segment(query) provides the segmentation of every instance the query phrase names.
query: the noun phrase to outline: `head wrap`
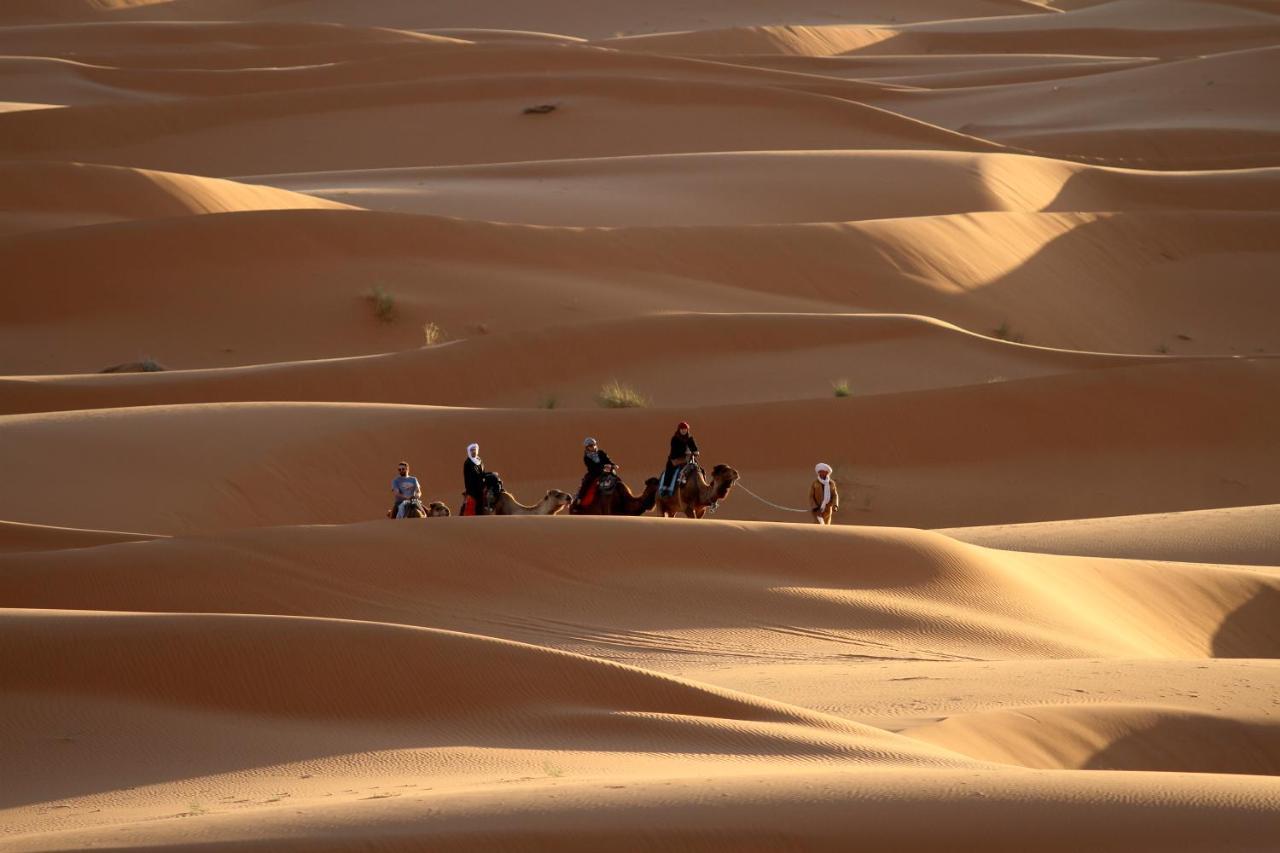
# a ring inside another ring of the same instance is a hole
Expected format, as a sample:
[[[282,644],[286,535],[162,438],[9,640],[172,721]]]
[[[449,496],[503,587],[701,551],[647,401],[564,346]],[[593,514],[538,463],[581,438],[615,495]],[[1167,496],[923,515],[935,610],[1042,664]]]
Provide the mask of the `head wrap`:
[[[687,430],[691,428],[687,422],[681,421],[677,426],[677,431],[683,429]]]
[[[478,443],[472,443],[467,446],[467,453],[468,459],[473,459],[478,463],[481,461],[478,453],[479,449]]]
[[[829,474],[833,473],[832,467],[826,463],[818,463],[815,467],[815,473],[820,473],[824,471]]]
[[[593,445],[597,443],[596,439],[591,437],[587,437],[584,441],[584,447]]]

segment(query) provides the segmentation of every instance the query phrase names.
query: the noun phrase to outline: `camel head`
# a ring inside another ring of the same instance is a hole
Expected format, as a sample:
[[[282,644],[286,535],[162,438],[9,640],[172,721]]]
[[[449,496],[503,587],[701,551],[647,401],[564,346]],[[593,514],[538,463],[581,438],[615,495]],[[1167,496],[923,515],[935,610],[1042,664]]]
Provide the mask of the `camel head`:
[[[715,487],[715,501],[723,500],[728,494],[733,485],[739,478],[739,474],[735,469],[728,465],[721,464],[714,467],[711,474],[711,481]]]
[[[566,492],[555,489],[550,489],[547,493],[542,502],[550,507],[550,514],[556,514],[572,504],[574,500],[574,496]]]
[[[427,508],[427,517],[449,517],[451,512],[448,506],[442,502],[436,501],[429,504]]]

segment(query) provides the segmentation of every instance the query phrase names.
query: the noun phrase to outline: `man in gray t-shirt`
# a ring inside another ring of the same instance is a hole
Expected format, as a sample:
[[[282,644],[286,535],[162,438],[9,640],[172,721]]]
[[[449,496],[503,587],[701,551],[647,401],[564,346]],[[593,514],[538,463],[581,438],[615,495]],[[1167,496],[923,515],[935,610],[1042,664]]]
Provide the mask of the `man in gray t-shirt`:
[[[417,478],[409,474],[409,464],[403,461],[398,464],[398,476],[393,479],[392,488],[395,499],[389,517],[396,518],[401,517],[401,506],[402,502],[421,497],[421,488]]]

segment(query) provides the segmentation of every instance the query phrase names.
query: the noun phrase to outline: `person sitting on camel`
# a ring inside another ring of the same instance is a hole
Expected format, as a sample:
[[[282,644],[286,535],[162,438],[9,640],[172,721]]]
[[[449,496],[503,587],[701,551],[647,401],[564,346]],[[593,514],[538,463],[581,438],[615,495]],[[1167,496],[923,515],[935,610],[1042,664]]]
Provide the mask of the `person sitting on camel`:
[[[409,473],[409,464],[402,460],[397,467],[399,475],[392,480],[392,489],[394,497],[393,508],[386,514],[390,518],[403,518],[407,502],[421,498],[422,493],[418,479]]]
[[[464,502],[459,514],[463,516],[483,514],[484,508],[484,481],[486,472],[479,454],[479,443],[470,443],[467,448],[467,457],[463,465],[464,485]]]
[[[681,421],[670,441],[670,450],[662,478],[660,482],[659,495],[668,496],[673,494],[678,486],[680,473],[688,463],[695,462],[699,451],[697,443],[690,431],[689,423]]]
[[[606,451],[600,448],[596,439],[589,437],[584,440],[584,454],[583,459],[586,470],[576,499],[579,504],[584,506],[589,505],[595,496],[595,485],[608,465],[611,471],[617,467]]]
[[[811,512],[814,514],[816,522],[821,525],[828,525],[832,524],[833,513],[839,509],[839,493],[833,477],[833,470],[831,466],[825,463],[820,463],[814,467],[817,479],[812,483],[810,493]]]

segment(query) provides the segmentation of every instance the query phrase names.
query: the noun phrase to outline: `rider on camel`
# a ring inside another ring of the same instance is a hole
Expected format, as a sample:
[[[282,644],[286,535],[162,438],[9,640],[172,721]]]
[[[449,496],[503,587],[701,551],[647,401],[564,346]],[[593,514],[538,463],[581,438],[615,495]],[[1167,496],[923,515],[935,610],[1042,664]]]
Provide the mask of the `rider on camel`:
[[[486,473],[480,456],[478,443],[472,443],[467,446],[467,457],[464,463],[463,471],[464,479],[464,502],[459,514],[464,516],[481,514],[484,503],[484,482]]]
[[[580,505],[589,505],[594,497],[594,486],[608,465],[611,473],[617,467],[606,452],[600,448],[596,439],[589,437],[584,440],[584,454],[583,459],[586,470],[577,495],[577,500]]]
[[[681,421],[670,441],[670,450],[661,482],[659,494],[669,496],[673,494],[679,484],[677,480],[685,465],[696,460],[699,450],[697,443],[690,431],[689,423]]]
[[[406,506],[411,501],[421,498],[421,489],[418,479],[409,473],[409,464],[402,460],[397,467],[399,475],[392,480],[392,489],[394,498],[393,507],[386,515],[390,518],[403,518]]]

